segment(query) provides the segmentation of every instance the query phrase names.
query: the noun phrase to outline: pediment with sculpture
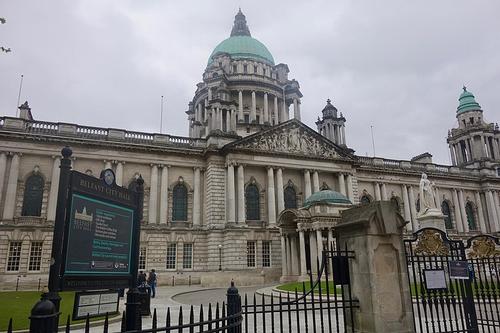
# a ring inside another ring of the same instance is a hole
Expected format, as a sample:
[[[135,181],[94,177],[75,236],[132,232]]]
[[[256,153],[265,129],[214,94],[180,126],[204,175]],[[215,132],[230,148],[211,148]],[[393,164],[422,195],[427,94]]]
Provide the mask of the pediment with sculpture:
[[[305,125],[294,119],[272,128],[266,131],[260,132],[242,139],[234,142],[226,146],[225,149],[248,150],[269,153],[278,153],[289,154],[328,159],[337,158],[347,158],[350,154],[349,150],[336,145]]]

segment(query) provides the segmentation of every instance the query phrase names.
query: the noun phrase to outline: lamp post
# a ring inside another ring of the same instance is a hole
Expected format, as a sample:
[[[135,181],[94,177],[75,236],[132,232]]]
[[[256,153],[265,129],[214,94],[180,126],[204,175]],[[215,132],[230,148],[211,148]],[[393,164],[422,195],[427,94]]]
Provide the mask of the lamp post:
[[[219,255],[219,271],[223,270],[222,269],[222,245],[220,244],[218,245]]]

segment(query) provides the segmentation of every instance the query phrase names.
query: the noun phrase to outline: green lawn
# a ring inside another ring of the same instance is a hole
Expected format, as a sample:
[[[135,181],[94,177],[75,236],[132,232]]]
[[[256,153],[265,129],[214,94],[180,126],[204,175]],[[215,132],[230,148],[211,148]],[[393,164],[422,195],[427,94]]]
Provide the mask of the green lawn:
[[[299,294],[303,294],[303,286],[302,282],[291,282],[293,283],[289,283],[278,286],[277,289],[280,290],[292,292],[294,293],[296,289]],[[326,283],[327,282],[323,281],[321,283],[321,290],[322,294],[327,294]],[[333,290],[335,290],[335,286],[334,286],[333,282],[329,282],[329,288],[330,294],[333,294]],[[310,290],[311,289],[311,285],[309,281],[305,282],[305,290],[306,292]],[[341,289],[339,285],[336,290],[337,294],[337,295],[341,295]],[[314,291],[315,294],[318,294],[319,286],[317,286]]]
[[[13,291],[9,292],[0,292],[0,331],[6,331],[9,320],[12,316],[13,322],[13,329],[16,330],[25,329],[29,328],[29,318],[32,306],[40,299],[41,292],[35,291]],[[67,316],[72,314],[74,299],[74,292],[60,292],[61,299],[61,309],[60,324],[66,324]],[[82,321],[74,321],[78,323]]]

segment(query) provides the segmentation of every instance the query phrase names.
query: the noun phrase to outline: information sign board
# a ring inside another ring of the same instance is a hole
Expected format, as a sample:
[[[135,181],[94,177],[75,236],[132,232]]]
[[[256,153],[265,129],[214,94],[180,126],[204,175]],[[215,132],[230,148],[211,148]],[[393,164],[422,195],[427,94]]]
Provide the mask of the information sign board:
[[[467,261],[451,261],[447,264],[449,264],[449,275],[451,279],[457,279],[468,280],[469,278],[469,267]]]
[[[96,291],[94,292],[75,292],[75,298],[72,319],[75,320],[85,319],[87,316],[91,317],[104,316],[107,312],[109,315],[118,313],[119,301],[118,291]]]
[[[425,269],[424,271],[423,269],[425,284],[425,288],[428,290],[443,290],[447,289],[445,274],[445,271],[442,269]]]
[[[139,222],[134,193],[126,188],[117,186],[114,182],[114,175],[111,170],[105,170],[101,179],[74,171],[71,172],[63,251],[64,255],[63,267],[62,290],[71,290],[119,289],[128,287],[132,274],[132,264],[137,255],[134,246],[137,236],[134,231]]]

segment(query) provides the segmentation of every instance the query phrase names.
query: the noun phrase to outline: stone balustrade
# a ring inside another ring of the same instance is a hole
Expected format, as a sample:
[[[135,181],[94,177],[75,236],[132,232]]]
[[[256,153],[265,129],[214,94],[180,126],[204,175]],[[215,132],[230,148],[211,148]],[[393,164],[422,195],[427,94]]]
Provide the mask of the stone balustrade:
[[[206,139],[175,136],[165,134],[138,132],[124,130],[120,129],[93,127],[67,123],[57,123],[31,120],[9,117],[0,117],[0,131],[11,132],[21,132],[36,135],[45,135],[67,137],[72,137],[113,142],[119,142],[154,145],[164,146],[183,147],[202,148],[206,147]]]

